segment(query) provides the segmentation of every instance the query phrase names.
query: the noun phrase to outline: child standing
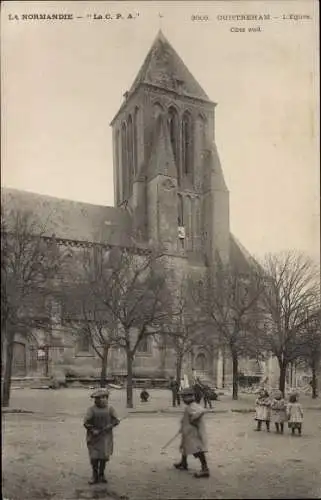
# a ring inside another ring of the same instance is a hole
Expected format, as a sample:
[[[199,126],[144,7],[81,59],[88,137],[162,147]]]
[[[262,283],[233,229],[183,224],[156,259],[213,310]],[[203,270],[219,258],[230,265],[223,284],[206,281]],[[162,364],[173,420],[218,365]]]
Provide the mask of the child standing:
[[[272,422],[274,422],[277,434],[281,431],[282,435],[284,431],[284,423],[287,419],[286,414],[286,404],[281,391],[277,391],[274,396],[271,403],[271,409],[272,411],[271,416]]]
[[[266,428],[269,433],[270,429],[271,407],[271,402],[268,391],[265,389],[261,389],[256,400],[256,415],[255,419],[257,422],[257,426],[256,430],[261,432],[262,422],[266,422]]]
[[[295,429],[297,429],[300,436],[302,432],[303,414],[303,410],[301,405],[298,401],[298,394],[291,394],[289,398],[289,403],[287,404],[286,411],[288,422],[288,427],[291,428],[292,434],[293,436],[295,433]]]
[[[84,425],[87,431],[86,440],[93,473],[92,479],[89,482],[89,484],[95,484],[100,482],[107,483],[104,473],[106,464],[113,452],[113,433],[112,429],[119,424],[119,420],[113,407],[108,405],[109,390],[103,389],[99,389],[90,396],[94,399],[94,405],[88,409],[84,420]]]
[[[208,478],[210,474],[205,455],[207,451],[206,436],[204,418],[205,411],[200,405],[195,402],[195,395],[193,389],[187,388],[182,391],[182,399],[186,406],[184,412],[181,422],[181,426],[180,430],[181,434],[181,445],[180,443],[181,460],[179,463],[175,463],[174,467],[180,470],[188,470],[187,456],[192,455],[200,460],[201,466],[201,472],[193,474],[195,478]]]

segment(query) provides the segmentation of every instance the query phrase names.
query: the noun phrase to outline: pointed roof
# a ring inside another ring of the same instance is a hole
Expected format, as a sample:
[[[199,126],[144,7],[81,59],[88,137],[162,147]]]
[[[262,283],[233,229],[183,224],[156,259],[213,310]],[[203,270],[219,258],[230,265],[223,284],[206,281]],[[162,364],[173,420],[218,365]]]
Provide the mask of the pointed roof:
[[[177,170],[170,140],[168,128],[166,125],[165,117],[161,114],[157,117],[154,138],[147,170],[147,174],[148,178],[152,178],[158,175],[163,175],[174,178],[177,178]]]
[[[255,269],[259,270],[260,269],[262,270],[260,265],[254,257],[250,253],[232,233],[230,233],[230,259],[231,265],[235,268],[240,272],[247,273]]]
[[[190,72],[180,57],[176,52],[160,30],[157,35],[153,44],[149,51],[139,72],[130,89],[129,94],[133,93],[141,83],[151,84],[181,94],[210,102],[210,99]]]

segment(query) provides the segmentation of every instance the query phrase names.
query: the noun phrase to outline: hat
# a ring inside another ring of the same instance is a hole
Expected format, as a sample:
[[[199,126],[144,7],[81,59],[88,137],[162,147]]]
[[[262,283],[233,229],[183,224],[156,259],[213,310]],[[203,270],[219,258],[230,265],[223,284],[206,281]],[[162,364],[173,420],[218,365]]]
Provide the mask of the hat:
[[[92,393],[90,397],[93,398],[107,397],[109,396],[109,392],[108,389],[102,388],[100,388],[98,389]]]
[[[182,390],[181,393],[182,396],[193,396],[193,397],[195,396],[195,392],[194,392],[193,388],[186,388]]]

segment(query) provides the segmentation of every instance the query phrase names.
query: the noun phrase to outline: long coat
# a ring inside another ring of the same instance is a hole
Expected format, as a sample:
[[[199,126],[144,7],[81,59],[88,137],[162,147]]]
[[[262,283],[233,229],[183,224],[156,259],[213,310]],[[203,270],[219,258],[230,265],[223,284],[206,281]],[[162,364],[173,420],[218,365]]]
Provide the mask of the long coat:
[[[266,397],[262,398],[258,397],[256,401],[256,415],[255,419],[259,421],[270,421],[271,415],[271,411],[270,406],[271,408],[271,403],[270,398]]]
[[[181,422],[181,440],[180,451],[185,455],[194,454],[200,452],[207,452],[207,440],[205,428],[204,415],[205,411],[201,406],[194,402],[186,406]]]
[[[278,400],[277,399],[273,399],[271,405],[271,410],[272,410],[271,414],[271,418],[272,422],[277,423],[283,423],[287,420],[286,413],[286,404],[284,399],[283,398]]]
[[[109,460],[109,458],[113,452],[113,433],[112,429],[104,430],[106,426],[113,424],[119,421],[116,412],[112,406],[108,406],[101,408],[93,404],[87,411],[84,421],[84,425],[87,430],[86,440],[89,453],[90,460],[100,459]],[[101,431],[99,435],[95,435],[91,432],[94,430],[99,430]]]

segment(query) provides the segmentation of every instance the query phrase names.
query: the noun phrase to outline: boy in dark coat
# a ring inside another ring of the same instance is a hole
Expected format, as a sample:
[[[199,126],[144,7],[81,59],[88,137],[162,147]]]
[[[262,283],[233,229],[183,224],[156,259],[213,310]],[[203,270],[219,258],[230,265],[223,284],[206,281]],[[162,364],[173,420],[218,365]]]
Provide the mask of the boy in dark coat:
[[[99,389],[90,396],[94,399],[94,405],[88,409],[84,420],[84,426],[87,431],[86,440],[93,472],[92,478],[88,484],[95,484],[100,482],[107,483],[104,473],[106,464],[113,452],[113,428],[119,424],[119,420],[113,407],[108,404],[109,391],[105,389]]]
[[[182,391],[182,397],[186,406],[184,412],[181,422],[181,426],[180,430],[181,434],[181,442],[180,446],[181,456],[181,462],[173,464],[175,468],[181,470],[188,470],[187,456],[192,455],[200,460],[201,464],[201,471],[193,475],[197,478],[208,478],[210,474],[207,463],[205,454],[207,451],[207,442],[204,418],[205,411],[200,405],[195,402],[195,395],[193,389],[187,388]]]

